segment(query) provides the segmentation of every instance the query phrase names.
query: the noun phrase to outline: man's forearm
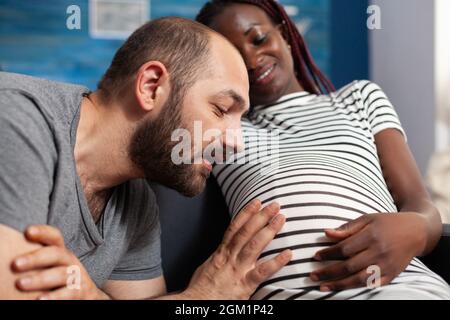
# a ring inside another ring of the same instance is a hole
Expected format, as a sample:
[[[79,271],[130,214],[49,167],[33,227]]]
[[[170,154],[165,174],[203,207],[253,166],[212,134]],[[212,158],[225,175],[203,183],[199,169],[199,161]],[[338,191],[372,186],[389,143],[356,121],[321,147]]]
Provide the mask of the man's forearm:
[[[178,292],[165,295],[159,297],[149,298],[151,300],[198,300],[202,298],[191,293],[187,290],[184,291]]]
[[[103,290],[99,289],[98,290],[98,296],[97,300],[115,300],[105,292]]]
[[[150,299],[159,300],[212,300],[216,299],[216,297],[212,295],[205,292],[200,292],[197,290],[195,290],[191,287],[189,287],[183,291],[170,293],[170,294],[165,295]]]

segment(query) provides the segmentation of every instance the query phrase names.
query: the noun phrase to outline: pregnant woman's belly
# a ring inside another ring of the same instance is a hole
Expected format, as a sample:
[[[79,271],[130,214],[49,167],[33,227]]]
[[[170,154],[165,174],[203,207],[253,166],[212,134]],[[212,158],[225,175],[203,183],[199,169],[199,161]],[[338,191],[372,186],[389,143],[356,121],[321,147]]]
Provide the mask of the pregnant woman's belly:
[[[316,252],[334,243],[324,235],[324,230],[330,228],[336,228],[365,214],[380,212],[394,212],[395,208],[389,200],[388,195],[379,190],[374,192],[367,187],[370,183],[365,176],[356,172],[349,174],[345,172],[346,167],[342,164],[332,167],[328,164],[324,167],[308,168],[307,159],[298,159],[294,165],[280,163],[280,169],[274,174],[260,177],[256,183],[243,183],[240,196],[236,197],[235,212],[239,212],[241,206],[254,198],[258,198],[265,204],[275,201],[281,205],[281,213],[286,216],[286,222],[283,228],[276,237],[267,247],[261,255],[262,260],[269,259],[285,249],[291,248],[293,256],[291,262],[264,284],[255,297],[260,298],[281,288],[302,292],[318,291],[318,284],[309,278],[309,273],[335,261],[317,262],[313,258]],[[307,162],[302,166],[298,166],[299,162]]]
[[[318,283],[308,278],[311,272],[336,261],[319,262],[312,259],[316,252],[333,244],[325,235],[324,230],[330,228],[336,228],[365,214],[396,212],[396,208],[384,182],[377,172],[373,174],[361,170],[355,165],[340,161],[331,155],[320,154],[309,154],[280,160],[276,169],[267,166],[247,165],[216,168],[220,183],[232,215],[235,216],[247,203],[256,198],[261,200],[264,206],[275,201],[281,205],[281,213],[286,216],[286,222],[283,228],[275,238],[266,248],[260,256],[261,261],[270,259],[285,249],[292,249],[292,261],[259,287],[252,298],[257,299],[302,299],[331,298],[346,299],[354,297],[366,298],[367,294],[373,294],[373,290],[366,288],[355,289],[337,293],[328,293],[320,292]],[[412,261],[418,266],[409,268],[425,268],[421,275],[428,276],[428,270],[418,261]]]

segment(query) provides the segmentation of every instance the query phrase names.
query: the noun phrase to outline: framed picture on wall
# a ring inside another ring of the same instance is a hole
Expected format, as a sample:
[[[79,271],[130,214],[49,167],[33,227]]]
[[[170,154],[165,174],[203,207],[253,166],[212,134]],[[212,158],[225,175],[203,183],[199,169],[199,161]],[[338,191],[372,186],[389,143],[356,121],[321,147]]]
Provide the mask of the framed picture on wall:
[[[90,36],[94,38],[113,39],[125,39],[137,28],[149,20],[150,16],[150,0],[89,0],[89,30]]]

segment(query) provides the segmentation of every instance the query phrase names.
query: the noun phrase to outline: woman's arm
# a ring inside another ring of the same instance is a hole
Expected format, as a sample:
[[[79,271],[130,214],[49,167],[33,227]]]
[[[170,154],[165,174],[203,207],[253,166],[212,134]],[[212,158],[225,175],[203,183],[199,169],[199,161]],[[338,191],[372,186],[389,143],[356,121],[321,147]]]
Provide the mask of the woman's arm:
[[[387,284],[403,271],[414,257],[427,254],[436,246],[442,232],[442,225],[439,213],[431,202],[423,183],[414,159],[401,132],[395,129],[386,129],[375,135],[375,139],[381,166],[385,180],[396,204],[399,212],[390,213],[368,214],[346,224],[337,229],[326,230],[326,236],[337,241],[335,245],[317,252],[315,256],[315,260],[343,260],[311,273],[311,278],[315,281],[321,281],[321,291],[341,290],[370,285],[371,273],[369,267],[376,266],[379,271],[379,285]]]
[[[422,236],[425,242],[422,251],[417,254],[421,256],[430,253],[437,244],[442,233],[442,224],[439,212],[432,202],[423,182],[422,178],[412,154],[403,136],[398,130],[392,129],[387,129],[377,134],[375,137],[380,162],[385,180],[399,212],[414,212],[420,214],[423,218],[425,230]]]

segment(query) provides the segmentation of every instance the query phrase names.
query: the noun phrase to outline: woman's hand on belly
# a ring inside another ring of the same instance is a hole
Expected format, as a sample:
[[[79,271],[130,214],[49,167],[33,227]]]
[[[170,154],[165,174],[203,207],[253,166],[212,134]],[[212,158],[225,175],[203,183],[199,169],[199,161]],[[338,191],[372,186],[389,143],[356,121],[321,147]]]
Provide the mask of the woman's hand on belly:
[[[404,212],[400,213],[389,213],[367,214],[336,229],[330,229],[325,231],[327,237],[338,241],[335,245],[317,252],[314,258],[319,261],[343,260],[311,273],[311,280],[322,282],[320,287],[322,291],[337,291],[366,286],[371,287],[388,284],[405,269],[413,258],[423,252],[426,241],[424,238],[426,233],[424,219],[420,214],[413,212]]]

